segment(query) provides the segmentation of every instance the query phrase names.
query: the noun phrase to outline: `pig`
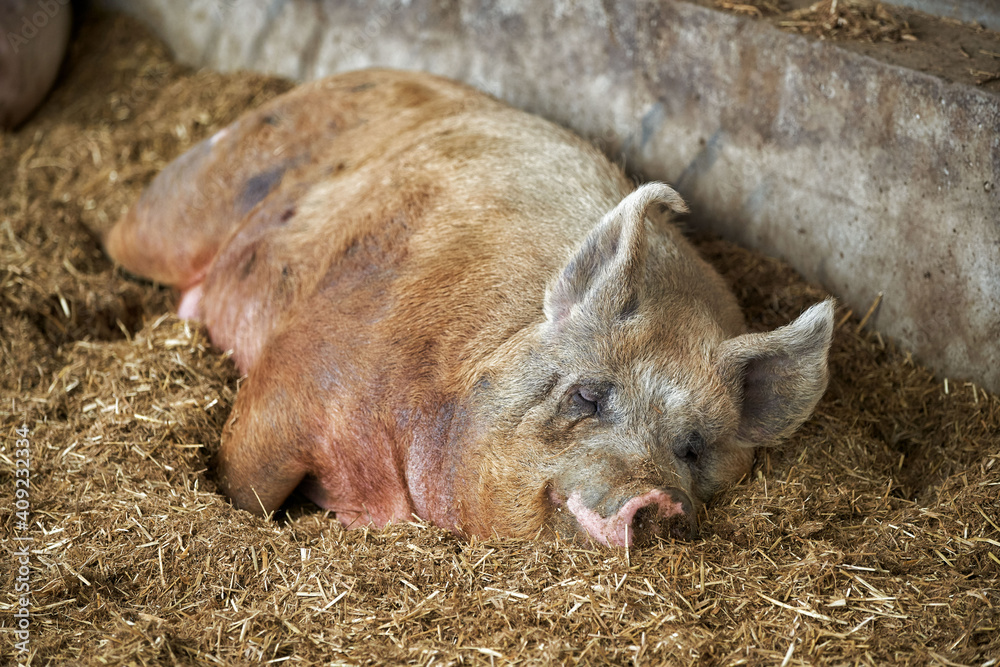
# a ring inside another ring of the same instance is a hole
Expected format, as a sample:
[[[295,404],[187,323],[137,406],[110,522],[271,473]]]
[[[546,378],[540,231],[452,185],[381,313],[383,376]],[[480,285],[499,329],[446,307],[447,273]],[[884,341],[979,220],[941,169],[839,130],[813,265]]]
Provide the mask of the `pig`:
[[[11,129],[23,122],[44,98],[56,78],[69,40],[71,25],[71,8],[68,0],[0,0],[0,128]]]
[[[748,475],[756,448],[774,445],[801,426],[825,390],[834,310],[832,299],[813,305],[788,325],[767,333],[748,333],[733,293],[669,220],[686,205],[665,183],[633,184],[595,148],[568,131],[455,82],[422,73],[375,70],[347,73],[300,86],[246,114],[166,167],[106,237],[106,250],[126,270],[180,289],[179,315],[198,320],[246,376],[224,430],[215,465],[218,485],[238,508],[268,516],[296,489],[349,526],[406,521],[415,516],[464,536],[562,537],[621,547],[697,536],[699,511],[715,492]]]

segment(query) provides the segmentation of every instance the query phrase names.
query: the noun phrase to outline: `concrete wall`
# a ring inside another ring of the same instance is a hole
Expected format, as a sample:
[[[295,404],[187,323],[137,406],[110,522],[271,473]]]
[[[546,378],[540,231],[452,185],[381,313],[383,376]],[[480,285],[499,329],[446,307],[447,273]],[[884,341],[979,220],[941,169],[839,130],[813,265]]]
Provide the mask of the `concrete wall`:
[[[304,79],[372,65],[426,70],[463,80],[597,140],[644,177],[670,181],[691,203],[697,220],[725,236],[783,258],[863,313],[881,291],[885,297],[873,323],[949,378],[968,378],[1000,392],[1000,100],[993,94],[883,64],[825,43],[779,32],[766,25],[672,0],[577,1],[393,0],[373,3],[329,0],[103,0],[152,24],[186,63],[225,70],[248,68]]]

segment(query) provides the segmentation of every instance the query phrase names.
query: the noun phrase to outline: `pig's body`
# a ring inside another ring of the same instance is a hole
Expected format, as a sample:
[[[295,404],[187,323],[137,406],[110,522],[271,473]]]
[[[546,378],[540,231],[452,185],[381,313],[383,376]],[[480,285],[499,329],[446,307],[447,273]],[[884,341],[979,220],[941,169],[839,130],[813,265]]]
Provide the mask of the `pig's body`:
[[[461,533],[530,536],[549,530],[617,545],[658,534],[689,535],[697,509],[720,485],[734,482],[750,469],[753,448],[786,435],[807,417],[824,388],[833,306],[824,303],[777,333],[744,335],[741,314],[721,279],[665,220],[645,220],[657,201],[678,210],[684,206],[669,187],[652,183],[633,193],[618,169],[572,134],[457,84],[422,74],[370,70],[307,84],[251,113],[168,166],[108,238],[108,250],[125,268],[182,289],[181,314],[205,322],[214,341],[247,373],[224,436],[219,458],[220,484],[237,505],[256,512],[275,510],[296,486],[347,524],[408,520],[413,514]]]

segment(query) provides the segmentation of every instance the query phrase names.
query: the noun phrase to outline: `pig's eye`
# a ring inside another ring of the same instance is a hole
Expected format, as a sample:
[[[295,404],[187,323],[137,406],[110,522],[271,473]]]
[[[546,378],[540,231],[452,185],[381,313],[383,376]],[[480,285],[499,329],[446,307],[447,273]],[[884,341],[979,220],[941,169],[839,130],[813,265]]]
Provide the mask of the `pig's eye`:
[[[675,444],[674,449],[674,453],[677,458],[689,465],[697,465],[699,462],[705,450],[705,441],[703,436],[698,431],[693,431],[684,439]]]
[[[570,401],[576,412],[584,417],[591,416],[600,416],[604,409],[604,405],[607,395],[607,391],[599,388],[584,386],[577,386],[571,392],[570,397]]]

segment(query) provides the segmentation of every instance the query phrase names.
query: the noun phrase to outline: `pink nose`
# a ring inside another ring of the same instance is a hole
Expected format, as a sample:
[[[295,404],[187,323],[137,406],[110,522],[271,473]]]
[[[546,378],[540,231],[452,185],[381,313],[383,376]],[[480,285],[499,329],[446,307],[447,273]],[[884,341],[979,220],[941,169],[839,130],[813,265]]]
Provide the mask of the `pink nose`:
[[[649,491],[626,501],[614,515],[604,518],[583,503],[579,493],[572,494],[567,500],[567,507],[575,516],[579,524],[594,541],[614,546],[629,546],[647,543],[658,537],[672,537],[678,539],[694,539],[697,535],[697,521],[687,494],[676,488],[662,488]]]

